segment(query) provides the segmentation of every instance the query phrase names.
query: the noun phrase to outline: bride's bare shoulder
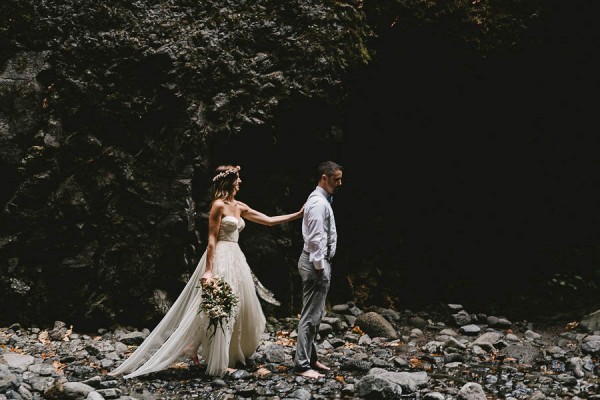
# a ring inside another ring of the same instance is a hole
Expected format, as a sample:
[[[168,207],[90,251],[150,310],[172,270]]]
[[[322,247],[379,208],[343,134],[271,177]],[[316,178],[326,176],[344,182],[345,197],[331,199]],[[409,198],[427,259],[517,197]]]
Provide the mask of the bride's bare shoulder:
[[[224,201],[220,199],[217,199],[216,201],[215,199],[211,205],[211,213],[217,212],[221,212],[224,210],[225,206],[226,205]]]
[[[236,199],[237,205],[242,211],[248,210],[250,207],[245,203],[241,201],[237,200]]]

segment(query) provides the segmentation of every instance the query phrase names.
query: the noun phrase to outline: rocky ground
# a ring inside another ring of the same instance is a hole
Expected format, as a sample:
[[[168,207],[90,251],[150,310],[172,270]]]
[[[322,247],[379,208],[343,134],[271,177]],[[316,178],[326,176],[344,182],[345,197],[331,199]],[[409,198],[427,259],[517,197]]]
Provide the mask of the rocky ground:
[[[129,380],[111,378],[106,373],[118,366],[143,340],[150,331],[132,329],[100,330],[93,334],[82,334],[58,320],[52,328],[25,328],[16,323],[0,330],[0,399],[120,399],[326,399],[333,398],[462,400],[507,399],[600,399],[600,311],[587,316],[580,321],[541,326],[525,321],[514,322],[499,316],[472,314],[457,304],[448,304],[443,310],[418,312],[383,309],[361,310],[352,304],[340,304],[328,311],[321,327],[319,344],[320,360],[332,367],[323,379],[314,380],[298,377],[291,373],[297,319],[269,319],[268,329],[260,346],[246,366],[222,378],[205,376],[202,368],[184,360],[165,371]]]

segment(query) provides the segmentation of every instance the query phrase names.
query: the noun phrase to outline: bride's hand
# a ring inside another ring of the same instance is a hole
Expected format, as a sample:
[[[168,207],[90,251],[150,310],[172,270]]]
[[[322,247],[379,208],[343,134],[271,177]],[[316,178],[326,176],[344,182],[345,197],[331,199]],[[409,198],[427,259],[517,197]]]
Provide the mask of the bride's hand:
[[[215,275],[211,272],[213,271],[205,271],[201,278],[201,283],[209,283],[213,280],[214,276]]]

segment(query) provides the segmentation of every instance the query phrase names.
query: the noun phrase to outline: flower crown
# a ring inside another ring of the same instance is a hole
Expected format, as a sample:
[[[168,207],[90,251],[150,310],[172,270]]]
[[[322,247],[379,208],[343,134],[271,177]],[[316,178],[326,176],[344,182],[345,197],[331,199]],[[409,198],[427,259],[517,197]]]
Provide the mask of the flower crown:
[[[220,179],[224,178],[233,173],[237,173],[236,174],[240,171],[241,167],[239,165],[232,168],[230,168],[220,173],[213,177],[212,181],[215,182]]]

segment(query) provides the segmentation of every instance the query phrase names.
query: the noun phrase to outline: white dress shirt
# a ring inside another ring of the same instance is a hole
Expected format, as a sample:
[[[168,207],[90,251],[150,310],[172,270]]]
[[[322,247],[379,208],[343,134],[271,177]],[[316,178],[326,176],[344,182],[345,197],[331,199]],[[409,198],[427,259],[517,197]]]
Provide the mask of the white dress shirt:
[[[337,234],[333,212],[330,204],[327,199],[328,193],[322,188],[317,186],[315,190],[310,194],[305,204],[302,225],[302,233],[304,241],[304,246],[303,250],[309,253],[309,261],[312,262],[315,268],[320,270],[325,268],[331,258],[335,255],[337,243]],[[328,251],[328,235],[329,237],[329,254]]]

